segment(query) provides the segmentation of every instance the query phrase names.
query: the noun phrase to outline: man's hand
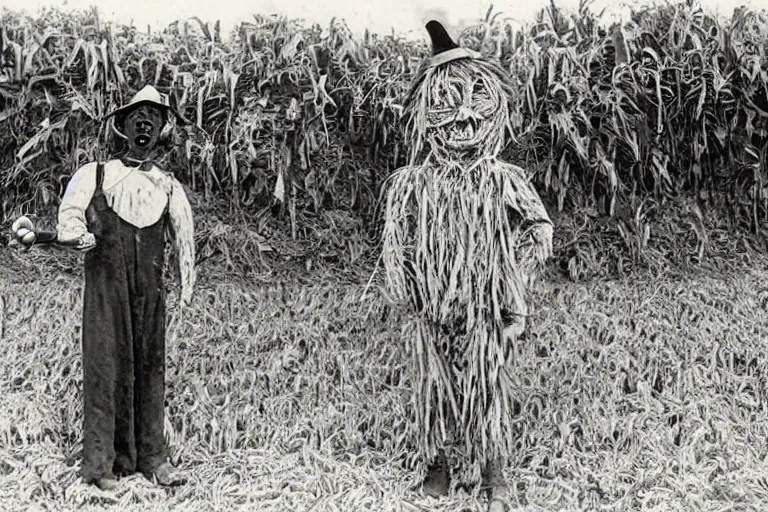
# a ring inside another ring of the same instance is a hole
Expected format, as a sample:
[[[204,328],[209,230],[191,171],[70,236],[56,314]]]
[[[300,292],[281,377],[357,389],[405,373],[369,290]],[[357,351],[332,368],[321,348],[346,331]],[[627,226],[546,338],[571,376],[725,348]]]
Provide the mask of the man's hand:
[[[27,216],[22,216],[13,223],[12,228],[13,233],[17,233],[20,229],[25,228],[31,231],[34,230],[34,226],[31,220],[26,217]]]
[[[522,235],[521,242],[517,249],[517,254],[519,259],[524,259],[532,257],[538,262],[542,264],[551,257],[553,250],[553,245],[552,240],[553,234],[553,230],[551,225],[547,223],[536,223],[528,228]]]
[[[74,248],[79,252],[84,253],[88,252],[95,247],[96,243],[95,236],[91,233],[86,233],[81,236]]]
[[[542,222],[534,225],[530,230],[531,238],[536,249],[536,253],[541,263],[543,263],[553,254],[553,228],[551,224]]]

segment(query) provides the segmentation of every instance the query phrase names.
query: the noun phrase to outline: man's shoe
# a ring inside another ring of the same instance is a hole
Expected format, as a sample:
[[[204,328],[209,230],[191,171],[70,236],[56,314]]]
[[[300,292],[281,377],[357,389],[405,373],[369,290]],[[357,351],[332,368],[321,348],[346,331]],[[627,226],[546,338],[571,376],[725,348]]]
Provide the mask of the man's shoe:
[[[94,482],[97,487],[102,491],[109,492],[113,491],[117,489],[117,480],[114,478],[107,478],[103,477],[98,479]]]
[[[168,487],[184,485],[188,480],[183,473],[175,468],[168,462],[164,462],[153,471],[150,476],[150,480],[155,480],[159,485]]]

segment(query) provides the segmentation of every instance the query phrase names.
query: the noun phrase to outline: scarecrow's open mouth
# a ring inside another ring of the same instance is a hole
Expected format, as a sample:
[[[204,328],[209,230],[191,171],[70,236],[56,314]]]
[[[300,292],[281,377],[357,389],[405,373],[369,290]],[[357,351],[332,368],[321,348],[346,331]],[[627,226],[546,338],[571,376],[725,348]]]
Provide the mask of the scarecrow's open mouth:
[[[460,121],[453,124],[448,129],[447,139],[451,142],[458,142],[458,143],[470,141],[475,137],[478,128],[477,123],[475,120],[470,119],[466,121]]]

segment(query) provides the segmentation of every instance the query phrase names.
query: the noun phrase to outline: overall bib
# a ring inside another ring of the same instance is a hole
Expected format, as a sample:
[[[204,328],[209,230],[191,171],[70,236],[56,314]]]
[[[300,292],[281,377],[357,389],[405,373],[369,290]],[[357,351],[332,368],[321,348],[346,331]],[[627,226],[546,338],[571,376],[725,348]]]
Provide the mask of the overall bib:
[[[164,435],[165,337],[165,295],[162,278],[168,207],[155,225],[139,229],[120,218],[110,207],[103,190],[104,166],[100,162],[97,169],[96,190],[86,212],[89,230],[96,237],[96,246],[85,255],[85,280],[82,337],[84,380],[84,448],[81,475],[88,482],[138,471],[148,476],[167,459]]]

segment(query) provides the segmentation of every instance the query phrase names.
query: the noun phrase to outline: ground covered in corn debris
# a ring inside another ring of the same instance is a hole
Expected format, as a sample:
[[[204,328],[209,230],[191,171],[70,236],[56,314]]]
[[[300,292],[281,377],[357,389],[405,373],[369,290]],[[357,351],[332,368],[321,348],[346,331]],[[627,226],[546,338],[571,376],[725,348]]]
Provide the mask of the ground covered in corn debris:
[[[78,477],[81,424],[81,374],[79,332],[81,278],[78,272],[51,268],[44,258],[13,256],[0,264],[0,443],[0,510],[231,511],[483,510],[484,499],[459,491],[446,500],[432,500],[410,490],[420,479],[424,468],[410,459],[404,437],[409,383],[397,311],[389,308],[375,285],[365,291],[371,268],[341,274],[319,269],[292,281],[276,275],[245,284],[232,279],[218,281],[205,272],[192,308],[168,343],[167,428],[174,462],[190,472],[191,483],[174,491],[155,488],[138,476],[123,481],[124,489],[113,496],[83,485]],[[519,451],[508,472],[515,510],[643,510],[672,511],[759,510],[768,508],[768,418],[765,393],[768,292],[764,260],[739,268],[669,277],[575,283],[555,277],[535,296],[535,313],[527,340],[518,344],[515,375],[520,411]]]

